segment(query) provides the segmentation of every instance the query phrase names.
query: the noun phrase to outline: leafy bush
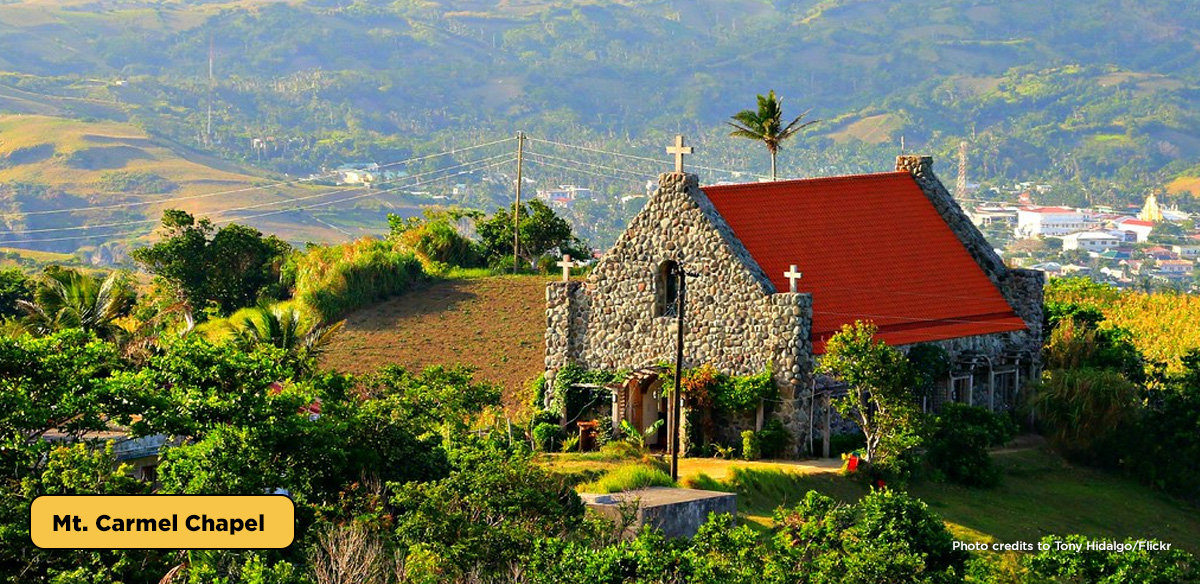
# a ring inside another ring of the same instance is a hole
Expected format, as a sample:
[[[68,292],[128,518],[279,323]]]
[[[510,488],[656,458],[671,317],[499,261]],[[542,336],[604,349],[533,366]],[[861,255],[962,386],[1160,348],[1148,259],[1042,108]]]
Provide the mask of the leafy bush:
[[[787,450],[791,443],[791,436],[780,420],[772,418],[765,423],[762,430],[757,433],[760,452],[764,458],[780,458],[787,454]]]
[[[761,451],[759,438],[756,432],[752,430],[746,430],[741,433],[742,441],[742,457],[746,460],[757,460],[761,458]]]
[[[478,267],[483,265],[482,251],[479,246],[461,234],[455,225],[458,220],[467,217],[475,217],[480,214],[455,211],[432,212],[427,209],[424,220],[412,218],[406,220],[390,213],[388,216],[392,237],[404,244],[415,253],[427,270],[436,265],[458,267]]]
[[[556,423],[541,422],[532,429],[532,437],[534,443],[538,449],[544,452],[553,452],[557,450],[557,446],[561,444],[566,436],[562,428]]]
[[[1139,544],[1150,543],[1143,540],[1128,539],[1120,542],[1093,539],[1080,535],[1070,535],[1063,537],[1051,535],[1043,538],[1039,544],[1046,546],[1041,551],[1026,557],[1025,563],[1037,577],[1056,579],[1053,581],[1091,582],[1109,584],[1169,584],[1200,581],[1200,562],[1188,553],[1178,549],[1142,549]],[[1095,544],[1120,544],[1124,549],[1106,550]],[[1062,550],[1063,544],[1079,550],[1069,552]]]
[[[131,194],[144,194],[167,193],[177,189],[179,185],[155,173],[136,171],[111,171],[103,173],[97,187],[104,191]]]
[[[659,468],[638,463],[622,466],[610,471],[593,482],[582,485],[577,489],[581,492],[592,493],[614,493],[635,490],[648,487],[670,487],[675,486],[666,472]]]
[[[989,455],[987,448],[1000,445],[1012,439],[1016,432],[1016,426],[1008,416],[990,412],[986,409],[955,403],[946,403],[932,421],[932,429],[926,441],[927,448],[926,461],[949,481],[969,486],[990,487],[999,484],[1002,474]]]
[[[398,244],[386,241],[365,238],[354,242],[331,246],[311,246],[301,255],[294,259],[295,297],[315,311],[326,321],[333,321],[358,308],[372,304],[409,290],[428,279],[419,261],[412,252],[398,249]]]

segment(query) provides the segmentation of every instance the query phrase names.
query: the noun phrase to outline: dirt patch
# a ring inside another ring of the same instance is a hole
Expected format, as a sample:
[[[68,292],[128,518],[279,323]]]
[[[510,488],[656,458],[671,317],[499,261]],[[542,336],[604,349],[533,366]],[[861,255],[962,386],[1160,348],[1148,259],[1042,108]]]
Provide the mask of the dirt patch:
[[[498,383],[504,387],[506,409],[515,413],[528,401],[526,385],[544,371],[545,289],[548,277],[497,277],[440,282],[354,313],[347,318],[345,328],[322,359],[322,366],[347,373],[366,374],[390,363],[417,370],[430,365],[462,363],[475,367],[477,378]]]

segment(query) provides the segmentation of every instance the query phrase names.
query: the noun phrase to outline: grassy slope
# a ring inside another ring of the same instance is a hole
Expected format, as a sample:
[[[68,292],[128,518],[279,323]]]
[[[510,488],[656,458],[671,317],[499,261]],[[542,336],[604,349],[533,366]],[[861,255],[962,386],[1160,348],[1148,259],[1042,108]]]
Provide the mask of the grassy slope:
[[[305,212],[290,212],[256,218],[246,217],[286,208],[290,200],[328,192],[336,195],[339,188],[283,185],[251,190],[257,186],[270,185],[275,182],[234,166],[151,137],[130,124],[97,121],[86,122],[41,115],[0,115],[0,160],[8,159],[9,164],[0,165],[0,182],[26,182],[44,184],[86,201],[69,207],[161,201],[165,203],[131,206],[118,215],[112,211],[43,216],[34,228],[48,228],[157,219],[165,208],[178,208],[217,220],[237,220],[291,241],[338,241],[365,234],[362,229],[345,233]],[[138,195],[105,191],[100,184],[106,173],[117,171],[155,173],[179,186],[169,193]],[[125,229],[149,232],[154,223],[143,223]],[[324,203],[333,197],[316,197],[300,204]],[[221,213],[226,209],[256,206],[243,212]],[[56,218],[63,224],[45,223]]]
[[[506,408],[515,414],[529,402],[525,387],[544,370],[544,293],[547,276],[504,276],[443,281],[354,313],[347,318],[345,328],[323,359],[322,366],[357,374],[370,373],[389,363],[416,369],[435,364],[465,363],[478,369],[477,378],[504,385]]]

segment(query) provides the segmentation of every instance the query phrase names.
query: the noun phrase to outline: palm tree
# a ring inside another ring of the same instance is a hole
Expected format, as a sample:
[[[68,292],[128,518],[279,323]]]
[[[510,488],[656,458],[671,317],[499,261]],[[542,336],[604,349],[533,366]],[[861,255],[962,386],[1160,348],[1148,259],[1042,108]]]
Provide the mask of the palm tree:
[[[26,314],[23,322],[25,329],[36,335],[43,335],[71,328],[80,328],[94,333],[100,338],[115,340],[125,332],[114,322],[124,314],[130,298],[118,271],[114,272],[102,281],[71,269],[59,269],[45,272],[38,280],[32,301],[19,300],[17,304]]]
[[[289,307],[256,307],[242,310],[229,318],[235,340],[247,346],[267,344],[284,349],[304,360],[319,354],[331,343],[335,335],[344,326],[344,320],[325,327],[320,322],[308,322],[297,309]]]
[[[814,120],[801,123],[802,119],[807,115],[807,111],[798,116],[783,128],[782,123],[781,101],[772,89],[767,96],[757,95],[758,110],[744,110],[733,116],[728,124],[736,129],[729,136],[761,141],[766,145],[771,157],[771,177],[773,181],[777,179],[776,164],[776,156],[781,143],[795,135],[799,131],[820,121]]]

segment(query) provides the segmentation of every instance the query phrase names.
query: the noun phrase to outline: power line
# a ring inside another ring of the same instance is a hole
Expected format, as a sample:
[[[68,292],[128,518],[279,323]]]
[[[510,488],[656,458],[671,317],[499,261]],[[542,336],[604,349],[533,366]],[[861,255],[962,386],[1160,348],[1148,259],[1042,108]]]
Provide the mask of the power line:
[[[542,143],[566,148],[570,148],[595,153],[621,157],[660,164],[669,164],[665,160],[610,151],[585,146],[575,145],[543,139],[530,138],[530,141]],[[768,175],[764,175],[745,171],[736,171],[694,164],[688,165],[693,168],[715,172],[719,172],[731,175],[746,175],[759,178],[769,178]]]
[[[511,154],[507,153],[409,176],[402,180],[417,178],[468,166],[483,164],[463,171],[410,184],[400,185],[393,188],[370,190],[365,194],[304,206],[284,209],[258,214],[229,219],[215,220],[214,224],[267,216],[289,211],[309,209],[378,195],[433,182],[454,176],[459,176],[513,161]],[[253,205],[216,211],[212,215],[221,215],[279,204],[293,203],[331,195],[364,190],[361,187],[347,190],[331,191],[285,201],[274,201]],[[125,232],[52,238],[43,238],[0,241],[0,245],[19,243],[35,243],[89,239],[101,237],[116,237],[126,235],[142,234],[143,230]],[[42,231],[61,231],[82,229],[88,227],[76,227]],[[158,222],[156,219],[132,223]],[[90,226],[90,228],[101,228],[101,226]],[[505,160],[495,161],[506,156]]]
[[[558,161],[583,165],[602,169],[614,172],[629,174],[643,178],[646,177],[644,173],[639,172],[626,169],[615,168],[602,165],[548,155],[534,152],[530,152],[529,155]]]
[[[86,207],[17,213],[9,214],[24,217],[135,207],[178,202],[254,191],[292,185],[299,183],[329,178],[337,175],[337,171],[330,171],[323,174],[313,177],[283,181],[257,186],[178,197]],[[499,140],[412,158],[380,164],[380,169],[404,164],[410,164],[436,158],[470,151],[507,142],[515,138],[505,138]]]

